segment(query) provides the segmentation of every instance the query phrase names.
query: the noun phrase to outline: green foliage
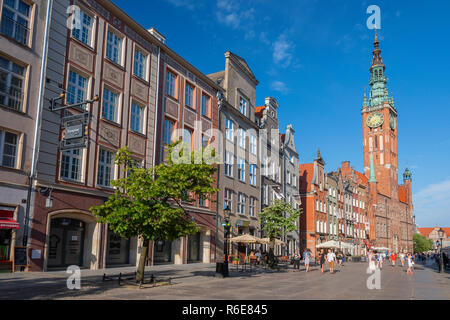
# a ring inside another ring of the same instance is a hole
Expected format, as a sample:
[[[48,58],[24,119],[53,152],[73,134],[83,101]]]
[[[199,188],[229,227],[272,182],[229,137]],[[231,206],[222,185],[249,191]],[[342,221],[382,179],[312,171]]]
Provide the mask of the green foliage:
[[[424,236],[418,233],[417,233],[413,235],[414,249],[414,253],[418,253],[428,251],[432,249],[433,245],[433,243],[431,239],[428,239]]]
[[[295,221],[298,221],[302,209],[298,210],[291,207],[291,205],[286,202],[282,200],[275,200],[271,206],[267,207],[259,214],[260,222],[264,225],[263,229],[267,235],[270,239],[281,238],[283,228],[287,232],[295,231],[298,227],[295,225]],[[284,211],[286,213],[286,217],[282,216]]]
[[[182,158],[190,157],[192,161],[185,161],[185,163],[175,163],[170,156],[167,162],[148,169],[139,167],[136,162],[132,159],[131,154],[127,147],[119,149],[114,162],[128,173],[126,177],[112,181],[115,191],[104,204],[89,208],[99,218],[99,222],[108,223],[111,230],[126,238],[137,236],[141,237],[145,240],[153,240],[157,238],[163,240],[174,240],[186,235],[199,231],[196,225],[191,219],[181,204],[182,202],[193,203],[197,197],[207,198],[218,190],[212,187],[214,180],[213,175],[216,170],[214,166],[208,164],[194,152],[188,154],[184,148],[179,148],[179,142],[168,146],[168,154],[174,153]]]

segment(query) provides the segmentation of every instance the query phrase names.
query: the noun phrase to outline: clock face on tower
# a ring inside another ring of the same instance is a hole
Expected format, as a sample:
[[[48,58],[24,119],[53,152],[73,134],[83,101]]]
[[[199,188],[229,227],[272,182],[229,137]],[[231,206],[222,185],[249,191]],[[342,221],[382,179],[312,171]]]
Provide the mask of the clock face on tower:
[[[390,117],[390,126],[392,130],[395,130],[395,119],[393,115],[392,114],[391,112]]]
[[[384,121],[384,115],[378,112],[374,112],[367,117],[366,122],[367,126],[371,128],[376,128],[382,125]]]

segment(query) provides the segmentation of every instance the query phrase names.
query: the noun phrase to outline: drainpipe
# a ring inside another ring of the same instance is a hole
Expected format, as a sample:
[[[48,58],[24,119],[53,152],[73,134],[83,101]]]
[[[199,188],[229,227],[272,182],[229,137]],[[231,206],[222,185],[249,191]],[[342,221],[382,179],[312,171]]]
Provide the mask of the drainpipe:
[[[34,197],[32,193],[36,172],[36,166],[38,154],[40,134],[40,130],[43,106],[45,83],[48,48],[48,43],[52,6],[53,0],[47,0],[47,7],[44,40],[42,54],[40,77],[38,108],[36,115],[36,123],[34,135],[33,152],[32,156],[31,171],[28,178],[29,180],[29,186],[27,194],[27,202],[25,218],[23,238],[23,246],[28,246],[29,239],[31,235],[31,228],[29,227],[31,204],[34,200]]]

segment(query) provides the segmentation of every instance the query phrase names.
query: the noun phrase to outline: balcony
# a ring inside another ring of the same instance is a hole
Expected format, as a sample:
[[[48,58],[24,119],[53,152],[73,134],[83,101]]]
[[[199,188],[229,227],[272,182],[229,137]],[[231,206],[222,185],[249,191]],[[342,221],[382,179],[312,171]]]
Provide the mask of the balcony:
[[[22,24],[19,23],[13,19],[3,14],[2,17],[1,27],[0,32],[5,35],[11,38],[24,45],[28,45],[28,39],[30,31],[30,29]]]

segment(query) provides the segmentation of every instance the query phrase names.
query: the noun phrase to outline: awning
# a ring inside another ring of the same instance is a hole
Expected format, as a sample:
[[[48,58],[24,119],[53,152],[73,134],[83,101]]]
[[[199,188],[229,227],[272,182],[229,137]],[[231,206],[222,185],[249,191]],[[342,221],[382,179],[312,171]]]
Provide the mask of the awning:
[[[0,229],[19,229],[19,223],[12,219],[0,219]]]

